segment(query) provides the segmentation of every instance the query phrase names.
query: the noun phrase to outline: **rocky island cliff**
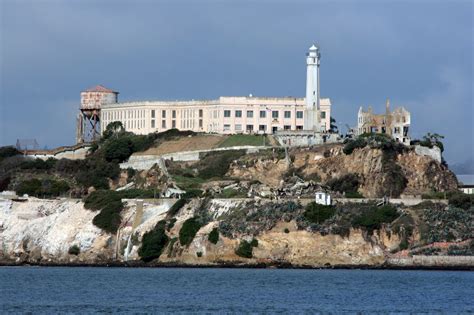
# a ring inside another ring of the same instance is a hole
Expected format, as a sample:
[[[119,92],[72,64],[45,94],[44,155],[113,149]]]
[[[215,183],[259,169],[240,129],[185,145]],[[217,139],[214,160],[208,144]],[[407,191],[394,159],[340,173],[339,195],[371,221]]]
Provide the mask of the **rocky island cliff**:
[[[471,197],[457,192],[457,180],[445,164],[428,150],[421,152],[413,147],[400,147],[383,139],[368,139],[363,142],[290,149],[267,147],[249,151],[238,148],[200,154],[197,160],[163,160],[158,154],[152,167],[144,169],[120,168],[120,163],[152,146],[158,151],[171,141],[178,148],[183,135],[157,135],[139,138],[125,133],[117,137],[106,138],[83,160],[28,160],[13,154],[0,160],[0,185],[21,195],[28,192],[29,198],[0,198],[0,264],[81,264],[96,265],[119,264],[134,265],[229,266],[356,267],[438,267],[473,268],[474,210]],[[321,190],[333,197],[332,206],[314,203],[314,193]],[[185,137],[200,137],[191,133]]]

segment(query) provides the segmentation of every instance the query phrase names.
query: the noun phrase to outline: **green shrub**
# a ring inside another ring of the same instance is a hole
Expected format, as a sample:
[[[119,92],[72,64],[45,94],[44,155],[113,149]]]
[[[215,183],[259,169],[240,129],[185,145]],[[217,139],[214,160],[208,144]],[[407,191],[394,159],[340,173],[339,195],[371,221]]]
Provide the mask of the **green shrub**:
[[[179,211],[189,200],[184,198],[180,198],[182,199],[178,199],[170,208],[167,213],[167,218],[171,218],[175,216]]]
[[[256,239],[252,239],[251,243],[245,240],[242,240],[239,245],[237,249],[235,250],[235,254],[236,254],[241,257],[246,258],[252,258],[253,256],[253,247],[257,247],[258,246],[258,242]]]
[[[68,253],[68,254],[73,255],[77,255],[75,256],[79,255],[80,251],[80,250],[79,246],[75,245],[73,245],[69,248]]]
[[[357,192],[346,192],[345,195],[346,198],[364,198],[364,197],[361,193]]]
[[[208,240],[212,243],[216,245],[219,239],[219,233],[218,228],[213,228],[213,230],[209,233]]]
[[[306,220],[312,223],[315,223],[320,224],[326,220],[330,218],[335,214],[336,210],[333,206],[329,206],[318,204],[315,202],[310,202],[305,208],[303,215]]]
[[[331,179],[326,183],[330,188],[332,191],[336,191],[342,193],[356,193],[358,189],[359,185],[359,179],[357,175],[355,174],[350,173],[340,177]]]
[[[284,231],[284,233],[289,234],[287,233],[291,233],[290,232],[288,228],[285,228]]]
[[[42,180],[37,179],[33,178],[33,179],[23,181],[19,183],[16,189],[16,193],[19,195],[27,194],[31,196],[42,197],[55,197],[60,196],[66,193],[70,188],[68,183],[64,181],[60,181],[48,179]]]
[[[170,231],[174,226],[177,220],[176,218],[172,218],[167,225],[167,231]]]
[[[105,190],[100,190],[91,193],[85,200],[84,205],[85,209],[96,210],[100,210],[100,213],[96,215],[93,219],[93,224],[102,229],[110,233],[116,233],[116,232],[120,226],[122,218],[121,216],[121,212],[124,206],[121,200],[121,196],[118,192]]]
[[[115,191],[105,190],[99,190],[91,193],[85,198],[84,203],[84,208],[91,210],[100,210],[111,204],[116,204],[120,202],[121,204],[121,197],[119,193]]]
[[[10,146],[2,146],[4,147],[0,147],[0,161],[5,158],[11,157],[16,155],[20,155],[22,153],[15,148],[16,147]]]
[[[93,219],[93,224],[105,231],[110,233],[115,234],[120,226],[122,218],[121,216],[121,212],[123,208],[123,204],[121,203],[116,203],[108,205],[99,212]]]
[[[200,257],[198,258],[202,257],[202,255],[203,253],[199,251],[200,252],[196,252],[197,257]]]
[[[396,208],[389,205],[385,205],[380,207],[372,207],[362,213],[358,216],[354,218],[353,223],[352,221],[353,226],[365,229],[371,234],[375,230],[380,229],[382,223],[390,223],[396,219],[399,215]]]
[[[32,159],[27,159],[21,164],[21,168],[23,169],[36,170],[48,170],[53,169],[57,161],[56,159],[50,158],[44,161],[44,160],[36,158],[37,159],[30,160]]]
[[[459,193],[454,193],[450,195],[449,200],[449,204],[455,207],[460,208],[466,210],[470,209],[474,204],[474,195],[470,195],[462,193],[463,192],[457,192]]]
[[[160,192],[153,190],[155,189],[126,189],[128,190],[123,190],[119,192],[118,191],[119,196],[123,199],[150,198],[154,198],[155,194],[157,194]]]
[[[405,238],[403,238],[400,243],[399,245],[399,249],[401,250],[405,250],[409,248],[409,243],[407,239]]]
[[[164,221],[159,221],[154,229],[144,234],[142,240],[142,244],[138,251],[139,255],[143,261],[148,262],[159,257],[166,246],[169,240],[169,239],[165,232],[165,225]]]
[[[183,224],[179,232],[179,240],[181,245],[184,246],[188,246],[193,240],[196,234],[199,230],[201,227],[201,223],[200,223],[198,218],[197,217],[193,217],[186,220]]]
[[[353,154],[352,153],[353,151],[358,148],[363,148],[367,145],[367,141],[365,139],[361,138],[355,138],[357,139],[352,139],[347,141],[343,148],[343,152],[347,155]]]
[[[251,246],[254,247],[258,247],[258,240],[254,238],[253,238],[251,242],[250,243]]]

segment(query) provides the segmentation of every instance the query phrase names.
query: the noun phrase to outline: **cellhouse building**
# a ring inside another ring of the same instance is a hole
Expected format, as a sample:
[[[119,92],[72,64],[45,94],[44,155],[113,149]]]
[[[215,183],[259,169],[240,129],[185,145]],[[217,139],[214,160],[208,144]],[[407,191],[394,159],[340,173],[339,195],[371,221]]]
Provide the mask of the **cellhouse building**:
[[[249,134],[273,134],[277,133],[288,136],[289,141],[297,135],[324,134],[330,129],[331,103],[329,98],[320,98],[319,79],[320,53],[318,47],[312,45],[306,55],[307,72],[306,77],[306,98],[286,97],[224,96],[214,100],[160,101],[144,101],[118,102],[118,92],[106,88],[100,85],[81,92],[81,104],[77,127],[77,143],[85,142],[89,138],[99,136],[111,122],[120,121],[126,130],[138,134],[145,134],[165,131],[169,129],[189,130],[197,132],[228,134],[244,133]]]

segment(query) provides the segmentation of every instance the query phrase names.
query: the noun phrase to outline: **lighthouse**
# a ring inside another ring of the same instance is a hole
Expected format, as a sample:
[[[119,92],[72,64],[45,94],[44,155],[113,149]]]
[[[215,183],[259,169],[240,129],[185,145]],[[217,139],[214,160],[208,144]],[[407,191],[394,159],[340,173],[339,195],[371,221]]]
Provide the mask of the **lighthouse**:
[[[305,130],[320,131],[320,119],[318,114],[320,110],[320,101],[319,80],[319,76],[320,54],[318,47],[313,44],[309,49],[309,51],[306,56],[307,69],[306,88],[305,108],[304,127]]]

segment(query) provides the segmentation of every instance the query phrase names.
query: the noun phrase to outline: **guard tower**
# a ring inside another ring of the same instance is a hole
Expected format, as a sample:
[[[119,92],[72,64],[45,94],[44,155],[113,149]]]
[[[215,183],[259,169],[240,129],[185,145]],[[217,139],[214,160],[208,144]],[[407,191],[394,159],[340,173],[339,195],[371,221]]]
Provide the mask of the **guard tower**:
[[[98,139],[100,135],[101,105],[118,103],[118,92],[111,90],[101,85],[99,85],[81,92],[81,103],[79,113],[77,117],[76,143],[81,143],[94,141]]]

